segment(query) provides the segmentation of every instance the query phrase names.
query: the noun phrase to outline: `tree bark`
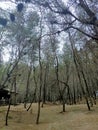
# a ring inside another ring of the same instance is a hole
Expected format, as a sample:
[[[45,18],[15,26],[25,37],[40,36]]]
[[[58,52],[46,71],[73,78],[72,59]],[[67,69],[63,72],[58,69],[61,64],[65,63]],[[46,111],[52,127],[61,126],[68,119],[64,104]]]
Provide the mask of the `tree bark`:
[[[81,65],[77,63],[77,61],[74,49],[73,43],[71,37],[70,32],[68,33],[69,35],[69,39],[71,44],[73,56],[74,61],[76,68],[76,69],[78,76],[81,88],[83,94],[86,101],[86,103],[89,111],[90,109],[90,107],[88,99],[88,95],[84,90],[83,86],[82,85],[80,73],[80,71],[79,67],[82,67],[78,65]],[[83,74],[83,73],[82,72],[82,74]],[[85,80],[85,79],[84,78],[84,80]],[[85,83],[86,83],[86,82],[85,81]],[[87,86],[86,85],[86,87],[87,87]]]
[[[26,90],[26,94],[24,100],[24,108],[26,108],[26,106],[28,99],[28,92],[29,90],[30,78],[32,70],[32,64],[30,67],[28,66],[29,67],[27,80]]]
[[[7,108],[6,118],[5,125],[8,126],[8,120],[10,109],[11,103],[11,99],[9,99],[8,110]]]

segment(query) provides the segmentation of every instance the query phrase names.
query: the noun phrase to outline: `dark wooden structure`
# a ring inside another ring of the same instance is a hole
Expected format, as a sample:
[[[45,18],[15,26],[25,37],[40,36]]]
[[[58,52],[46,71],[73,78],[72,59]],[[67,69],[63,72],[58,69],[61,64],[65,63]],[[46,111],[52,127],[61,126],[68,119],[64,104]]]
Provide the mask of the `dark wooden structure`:
[[[4,104],[2,103],[8,104],[8,102],[11,96],[8,90],[6,90],[2,88],[1,90],[0,88],[0,105]]]

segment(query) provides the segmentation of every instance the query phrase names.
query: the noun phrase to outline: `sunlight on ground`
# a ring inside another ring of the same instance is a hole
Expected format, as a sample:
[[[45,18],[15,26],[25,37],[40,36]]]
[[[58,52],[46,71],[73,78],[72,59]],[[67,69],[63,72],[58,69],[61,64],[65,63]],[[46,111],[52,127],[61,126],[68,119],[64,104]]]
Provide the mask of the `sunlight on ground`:
[[[86,105],[80,105],[66,106],[66,111],[65,113],[61,113],[62,109],[62,107],[63,106],[59,105],[46,104],[43,109],[42,107],[41,110],[40,124],[38,125],[35,124],[36,118],[37,109],[37,104],[33,104],[32,107],[32,109],[28,112],[24,109],[23,105],[18,105],[17,107],[11,106],[11,111],[9,117],[9,126],[4,126],[5,115],[7,107],[0,107],[0,130],[98,130],[98,105],[94,106],[92,110],[92,111],[89,112],[87,109]]]

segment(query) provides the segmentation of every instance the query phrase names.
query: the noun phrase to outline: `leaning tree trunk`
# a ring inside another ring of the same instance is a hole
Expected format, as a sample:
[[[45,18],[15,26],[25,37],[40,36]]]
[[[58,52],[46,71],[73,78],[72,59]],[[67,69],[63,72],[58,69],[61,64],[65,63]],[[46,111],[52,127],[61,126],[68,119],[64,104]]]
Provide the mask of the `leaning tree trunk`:
[[[75,65],[78,76],[81,88],[83,94],[86,101],[86,103],[89,111],[90,109],[90,104],[89,106],[88,96],[87,91],[86,93],[82,85],[80,73],[80,67],[79,69],[80,65],[79,67],[80,64],[77,63],[76,54],[75,53],[73,44],[72,39],[69,31],[68,35],[69,33],[69,38],[71,45],[72,50],[73,58]]]
[[[6,115],[5,124],[7,127],[8,123],[8,119],[10,110],[11,104],[11,95],[8,101],[8,107]],[[11,85],[10,94],[13,88],[14,82],[14,81],[14,79]]]
[[[8,107],[6,115],[5,124],[7,127],[8,125],[8,119],[10,110],[11,104],[11,96],[8,101]],[[15,81],[13,81],[11,85],[11,87],[10,94],[13,88],[14,82]]]
[[[36,78],[35,73],[35,68],[33,64],[33,77],[35,85],[35,89],[33,95],[32,100],[28,108],[27,109],[28,112],[31,107],[33,102],[35,101],[36,97],[37,85],[38,87]]]
[[[5,125],[8,126],[8,120],[10,109],[11,103],[11,99],[9,99],[9,102],[7,111],[6,116]]]
[[[82,63],[78,54],[77,55],[77,51],[74,51],[77,62],[77,63],[80,68],[79,69],[83,78],[85,84],[87,96],[89,99],[91,106],[93,106],[93,103],[91,98],[90,89],[89,91],[90,88],[87,81],[84,71]]]

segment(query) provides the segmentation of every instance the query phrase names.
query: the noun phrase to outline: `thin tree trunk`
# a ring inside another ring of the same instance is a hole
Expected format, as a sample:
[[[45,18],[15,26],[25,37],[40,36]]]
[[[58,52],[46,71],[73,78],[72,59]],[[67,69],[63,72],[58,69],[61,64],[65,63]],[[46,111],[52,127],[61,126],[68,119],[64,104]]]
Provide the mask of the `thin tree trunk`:
[[[32,100],[28,108],[27,109],[28,112],[30,108],[31,108],[32,104],[34,101],[36,97],[37,85],[37,83],[35,75],[35,67],[33,65],[33,77],[35,85],[35,89]]]
[[[37,115],[36,124],[39,124],[40,111],[40,105],[41,99],[41,95],[42,83],[42,70],[41,57],[41,53],[40,55],[41,51],[40,44],[39,42],[39,59],[40,71],[40,82],[39,91],[38,104],[38,111]]]
[[[42,18],[41,16],[40,25],[40,38],[38,46],[39,44],[39,59],[40,73],[40,77],[39,75],[40,79],[40,83],[39,90],[38,103],[38,110],[37,115],[36,124],[39,124],[40,111],[41,97],[42,81],[42,68],[41,55],[41,43],[42,29]],[[42,17],[42,11],[40,7],[40,12]]]
[[[8,120],[10,109],[11,103],[11,99],[9,99],[9,102],[7,111],[6,116],[5,125],[8,126]]]
[[[27,104],[28,98],[28,92],[30,80],[30,78],[32,70],[32,65],[31,65],[28,71],[27,83],[26,88],[26,94],[24,100],[24,107],[25,109]]]
[[[75,81],[74,77],[75,79],[74,74],[73,72],[73,103],[76,104],[76,94],[75,85],[74,82],[75,84],[74,79]]]
[[[90,109],[90,107],[88,99],[86,92],[85,92],[83,87],[82,84],[80,75],[80,71],[79,67],[77,63],[76,56],[74,50],[73,43],[71,37],[70,32],[68,33],[69,35],[69,39],[71,44],[73,56],[74,61],[76,68],[76,69],[78,76],[80,84],[84,97],[85,98],[88,109],[89,111]]]
[[[11,99],[12,101],[11,96],[11,92],[13,88],[14,83],[14,79],[11,85],[10,93],[10,97],[8,101],[8,107],[6,115],[5,124],[7,127],[8,125],[8,119],[10,110],[11,104]]]
[[[63,96],[63,112],[65,112],[65,101]]]
[[[16,104],[16,75],[14,78],[14,94],[15,92],[14,101],[14,107]]]
[[[15,61],[14,65],[12,67],[11,64],[7,71],[7,75],[5,79],[1,85],[4,89],[5,84],[8,82],[8,81],[15,68],[16,68],[20,60],[23,55],[23,51],[25,47],[27,44],[25,44],[21,50],[18,56]]]
[[[45,69],[44,82],[43,88],[43,92],[42,103],[42,108],[44,104],[45,104],[46,100],[46,83],[48,70],[48,64],[47,62]]]

